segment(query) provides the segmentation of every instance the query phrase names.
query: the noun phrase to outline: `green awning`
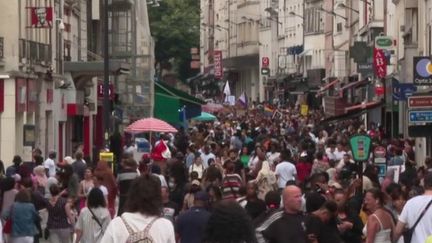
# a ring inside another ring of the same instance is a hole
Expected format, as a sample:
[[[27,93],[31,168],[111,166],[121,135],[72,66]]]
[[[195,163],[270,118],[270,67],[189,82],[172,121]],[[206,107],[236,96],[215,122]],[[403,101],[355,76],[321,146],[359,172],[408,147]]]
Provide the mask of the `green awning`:
[[[203,100],[196,98],[192,96],[187,93],[177,89],[161,82],[155,82],[155,90],[156,94],[158,92],[163,94],[167,94],[178,98],[181,100],[192,104],[201,105],[206,104]]]
[[[165,121],[169,123],[176,124],[180,122],[179,117],[180,100],[178,98],[158,92],[155,93],[154,113],[154,117]]]

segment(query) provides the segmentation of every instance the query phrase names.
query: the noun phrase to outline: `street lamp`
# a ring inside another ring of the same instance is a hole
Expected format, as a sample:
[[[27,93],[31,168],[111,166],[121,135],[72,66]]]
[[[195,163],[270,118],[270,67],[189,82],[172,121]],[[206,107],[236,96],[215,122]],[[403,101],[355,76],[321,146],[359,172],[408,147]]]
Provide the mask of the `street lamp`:
[[[304,16],[297,14],[294,12],[292,11],[287,14],[290,16],[303,18],[301,19],[304,19]]]
[[[346,21],[349,19],[345,17],[334,12],[335,11],[330,11],[325,9],[321,7],[322,8],[318,8],[318,10],[332,15],[335,16],[342,18]]]
[[[358,14],[359,14],[359,11],[353,8],[347,6],[343,3],[339,3],[334,7],[337,9],[348,9]]]

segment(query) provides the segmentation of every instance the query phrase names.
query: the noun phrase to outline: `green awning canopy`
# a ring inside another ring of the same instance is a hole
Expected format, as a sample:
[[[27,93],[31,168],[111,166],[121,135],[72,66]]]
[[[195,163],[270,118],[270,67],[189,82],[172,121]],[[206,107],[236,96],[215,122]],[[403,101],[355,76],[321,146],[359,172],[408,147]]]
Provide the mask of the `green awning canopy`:
[[[169,123],[176,124],[180,122],[178,108],[179,110],[180,104],[180,100],[177,98],[167,95],[156,92],[155,95],[154,116],[154,117],[165,121]]]
[[[161,82],[155,82],[155,92],[157,92],[167,94],[178,98],[184,102],[191,103],[191,104],[202,105],[206,103],[203,100],[196,98],[183,91],[179,90]]]

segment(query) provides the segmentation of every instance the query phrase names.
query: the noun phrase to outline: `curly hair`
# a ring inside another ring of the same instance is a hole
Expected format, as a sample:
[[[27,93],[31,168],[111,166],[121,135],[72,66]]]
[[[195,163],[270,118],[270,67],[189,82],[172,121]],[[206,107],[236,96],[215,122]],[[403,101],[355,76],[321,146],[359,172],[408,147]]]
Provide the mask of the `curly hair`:
[[[234,201],[222,201],[214,207],[212,214],[209,219],[205,231],[204,238],[203,242],[208,243],[252,243],[256,242],[253,228],[251,219],[243,208],[239,204]],[[227,227],[228,224],[231,227]]]
[[[161,183],[159,178],[152,175],[146,174],[139,177],[133,181],[129,189],[125,206],[127,212],[139,212],[146,215],[155,216],[159,216],[161,213],[162,200],[161,191]]]

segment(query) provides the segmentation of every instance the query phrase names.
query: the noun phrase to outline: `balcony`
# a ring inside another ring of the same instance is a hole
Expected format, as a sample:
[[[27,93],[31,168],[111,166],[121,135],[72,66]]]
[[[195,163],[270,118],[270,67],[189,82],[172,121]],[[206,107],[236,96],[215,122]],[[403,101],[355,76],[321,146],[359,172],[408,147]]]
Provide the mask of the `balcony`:
[[[21,39],[19,39],[19,54],[20,62],[24,62],[24,58],[26,61],[26,63],[32,64],[36,64],[44,66],[47,66],[51,64],[52,60],[52,52],[51,47],[49,44],[45,44],[27,40]]]

